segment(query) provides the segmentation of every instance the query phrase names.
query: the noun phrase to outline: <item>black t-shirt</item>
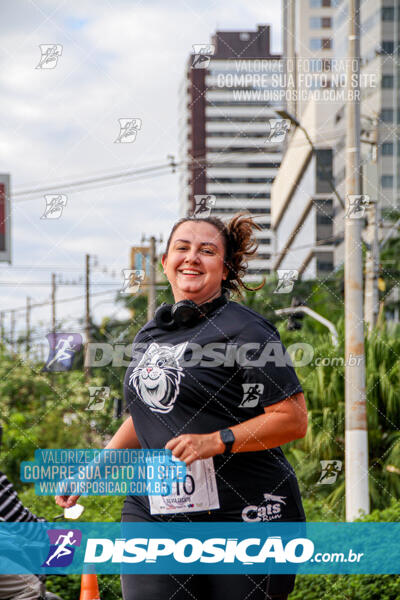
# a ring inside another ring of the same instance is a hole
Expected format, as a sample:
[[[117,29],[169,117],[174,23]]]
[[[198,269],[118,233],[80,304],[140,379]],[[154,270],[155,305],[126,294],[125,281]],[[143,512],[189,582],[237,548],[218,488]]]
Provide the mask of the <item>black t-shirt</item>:
[[[301,387],[289,357],[274,326],[256,312],[230,300],[191,327],[179,326],[171,331],[160,329],[153,320],[147,323],[136,336],[133,345],[132,361],[127,370],[124,382],[124,394],[142,448],[151,449],[163,448],[170,439],[185,433],[209,433],[235,425],[264,413],[264,408],[302,391]],[[281,447],[267,450],[213,456],[220,508],[209,511],[181,513],[171,516],[179,520],[205,520],[206,514],[217,520],[244,520],[248,521],[303,520],[304,514],[294,471],[284,456]],[[150,515],[148,498],[144,496],[128,496],[122,513],[142,519],[164,520],[164,515]]]

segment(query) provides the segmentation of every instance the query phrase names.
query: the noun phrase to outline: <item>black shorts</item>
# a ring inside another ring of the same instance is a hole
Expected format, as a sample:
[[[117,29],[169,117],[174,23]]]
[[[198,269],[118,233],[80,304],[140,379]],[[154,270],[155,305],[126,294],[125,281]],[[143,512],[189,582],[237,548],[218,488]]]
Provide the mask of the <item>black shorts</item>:
[[[287,598],[288,594],[294,589],[295,575],[221,575],[217,574],[209,575],[170,575],[122,574],[121,580],[123,600],[270,600],[275,600]]]
[[[292,574],[278,575],[251,574],[231,575],[214,574],[210,575],[190,575],[172,574],[168,575],[122,574],[121,580],[123,600],[225,600],[263,600],[284,599],[293,591],[296,575]],[[148,515],[131,514],[132,512],[122,512],[122,522],[141,522],[154,520]],[[218,520],[223,521],[223,518],[219,517]]]

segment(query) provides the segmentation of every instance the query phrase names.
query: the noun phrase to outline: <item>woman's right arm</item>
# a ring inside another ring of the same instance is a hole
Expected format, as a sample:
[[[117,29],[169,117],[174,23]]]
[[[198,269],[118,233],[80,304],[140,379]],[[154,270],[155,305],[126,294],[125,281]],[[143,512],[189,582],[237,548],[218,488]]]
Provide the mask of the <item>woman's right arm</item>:
[[[110,441],[105,447],[105,449],[137,449],[141,447],[136,432],[133,422],[132,418],[133,417],[129,416],[120,427],[114,435]]]
[[[141,447],[136,432],[131,415],[129,416],[119,428],[107,445],[106,444],[105,449],[137,449]],[[68,508],[75,505],[80,496],[78,495],[55,496],[55,502],[63,508]]]

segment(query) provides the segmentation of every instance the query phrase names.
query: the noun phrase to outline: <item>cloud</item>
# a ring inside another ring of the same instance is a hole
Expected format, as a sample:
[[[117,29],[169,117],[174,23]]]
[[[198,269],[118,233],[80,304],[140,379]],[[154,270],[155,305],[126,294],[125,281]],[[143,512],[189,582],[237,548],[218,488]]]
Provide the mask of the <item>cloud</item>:
[[[18,0],[7,4],[0,22],[2,75],[2,93],[0,99],[0,121],[3,133],[0,148],[2,171],[11,173],[13,190],[82,178],[140,166],[165,162],[168,154],[178,154],[178,88],[184,74],[185,65],[193,44],[207,42],[216,29],[254,29],[259,23],[273,23],[274,48],[277,52],[280,16],[273,1],[246,3],[241,0],[205,1],[183,0],[171,3],[156,1],[134,2],[123,0],[72,3],[37,0],[33,3]],[[60,220],[51,222],[39,219],[45,206],[43,195],[39,194],[28,201],[15,203],[13,213],[13,263],[17,264],[82,266],[84,253],[97,254],[101,263],[112,265],[119,269],[126,268],[130,246],[139,244],[142,234],[163,234],[165,239],[172,224],[178,217],[178,173],[152,179],[144,179],[122,185],[78,192],[67,192],[68,203]],[[46,288],[28,289],[23,284],[17,289],[2,287],[3,302],[6,307],[25,303],[25,296],[46,297],[50,290]],[[114,144],[119,131],[118,118],[137,117],[142,119],[142,127],[134,144]],[[36,69],[40,57],[39,44],[62,43],[63,50],[55,69],[47,70]],[[49,273],[33,270],[29,277],[41,281],[51,278]],[[1,265],[1,279],[7,271],[22,280],[22,272]],[[60,305],[61,314],[68,315],[72,307]],[[18,326],[25,326],[22,318]]]

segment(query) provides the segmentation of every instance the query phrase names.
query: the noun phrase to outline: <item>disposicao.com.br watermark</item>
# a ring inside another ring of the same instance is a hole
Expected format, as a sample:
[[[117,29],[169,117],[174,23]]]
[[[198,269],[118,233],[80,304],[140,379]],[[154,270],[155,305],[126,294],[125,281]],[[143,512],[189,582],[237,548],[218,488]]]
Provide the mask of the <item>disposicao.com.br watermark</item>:
[[[81,573],[86,564],[95,565],[96,573],[187,573],[191,574],[212,573],[228,574],[233,573],[290,573],[323,574],[399,573],[400,549],[398,543],[400,523],[370,523],[364,522],[342,523],[237,523],[211,522],[194,523],[148,522],[147,523],[75,523],[71,530],[65,522],[63,530],[58,523],[0,523],[0,556],[4,557],[10,545],[29,548],[31,552],[22,554],[20,566],[10,563],[5,571],[4,559],[0,558],[0,572],[24,572],[17,568],[36,573]],[[62,546],[65,561],[57,561],[58,546]]]

